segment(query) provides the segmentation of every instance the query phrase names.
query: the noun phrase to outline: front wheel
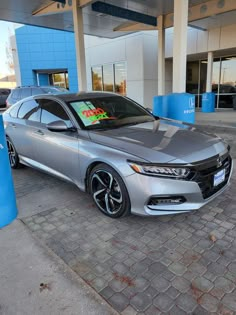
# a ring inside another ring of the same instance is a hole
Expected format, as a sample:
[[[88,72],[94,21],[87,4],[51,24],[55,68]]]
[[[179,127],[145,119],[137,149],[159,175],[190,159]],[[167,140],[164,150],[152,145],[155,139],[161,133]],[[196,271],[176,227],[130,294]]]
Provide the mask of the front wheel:
[[[9,160],[11,168],[15,169],[20,167],[19,157],[13,144],[11,140],[7,137],[6,139],[8,151]]]
[[[106,215],[113,218],[116,218],[129,215],[131,207],[128,193],[125,185],[122,179],[118,173],[108,165],[101,163],[93,168],[90,174],[89,179],[89,188],[92,195],[94,201],[100,210]]]

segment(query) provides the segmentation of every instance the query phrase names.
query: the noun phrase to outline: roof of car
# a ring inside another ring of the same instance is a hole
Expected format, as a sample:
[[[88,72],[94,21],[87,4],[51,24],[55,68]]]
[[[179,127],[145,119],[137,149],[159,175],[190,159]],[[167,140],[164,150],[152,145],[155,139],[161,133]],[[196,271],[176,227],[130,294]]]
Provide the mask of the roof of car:
[[[81,100],[87,98],[91,98],[108,97],[113,97],[118,95],[114,93],[104,92],[81,92],[79,93],[70,93],[50,94],[46,95],[48,96],[52,95],[57,97],[58,98],[62,99],[64,101],[68,102],[77,100]]]

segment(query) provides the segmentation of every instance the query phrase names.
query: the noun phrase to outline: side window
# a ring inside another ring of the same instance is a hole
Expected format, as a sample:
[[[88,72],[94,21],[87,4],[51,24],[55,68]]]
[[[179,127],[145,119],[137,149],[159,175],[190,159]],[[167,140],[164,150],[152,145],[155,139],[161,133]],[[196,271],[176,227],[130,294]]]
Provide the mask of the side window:
[[[23,88],[21,92],[21,99],[31,96],[31,89],[29,88]]]
[[[46,124],[56,121],[61,120],[63,120],[69,128],[73,126],[68,115],[64,109],[60,104],[55,101],[47,99],[43,99],[45,100],[40,100],[41,108],[41,123]]]
[[[9,115],[14,118],[17,118],[17,114],[20,106],[19,102],[17,105],[12,106],[10,110]]]
[[[39,121],[38,108],[38,104],[34,99],[27,101],[23,103],[22,104],[18,112],[18,118],[22,119],[26,119],[32,121]]]

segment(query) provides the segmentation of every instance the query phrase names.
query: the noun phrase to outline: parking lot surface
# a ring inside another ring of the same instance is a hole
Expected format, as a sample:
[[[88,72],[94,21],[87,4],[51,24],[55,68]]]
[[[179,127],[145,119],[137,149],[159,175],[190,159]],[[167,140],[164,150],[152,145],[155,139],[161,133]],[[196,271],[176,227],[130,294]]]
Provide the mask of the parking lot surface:
[[[115,310],[124,315],[143,314],[194,314],[198,315],[211,314],[236,314],[236,172],[234,171],[229,188],[220,196],[203,208],[192,213],[159,217],[144,217],[132,216],[120,219],[111,219],[103,215],[94,205],[90,196],[81,192],[74,186],[26,167],[13,172],[18,205],[21,219],[35,236],[43,242],[62,259],[87,283],[105,299]],[[232,155],[235,159],[236,147],[234,141],[235,136],[221,129],[221,134],[229,141],[232,147]]]

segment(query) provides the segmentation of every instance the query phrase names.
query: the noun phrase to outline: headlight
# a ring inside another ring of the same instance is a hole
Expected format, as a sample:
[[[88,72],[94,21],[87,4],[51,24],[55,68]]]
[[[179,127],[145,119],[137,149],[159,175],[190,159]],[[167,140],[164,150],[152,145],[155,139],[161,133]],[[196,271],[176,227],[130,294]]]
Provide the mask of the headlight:
[[[154,164],[146,164],[128,161],[129,164],[132,169],[136,172],[142,174],[155,176],[162,177],[169,177],[181,179],[181,178],[185,178],[189,175],[190,171],[190,169],[189,168],[181,167],[158,166]]]

